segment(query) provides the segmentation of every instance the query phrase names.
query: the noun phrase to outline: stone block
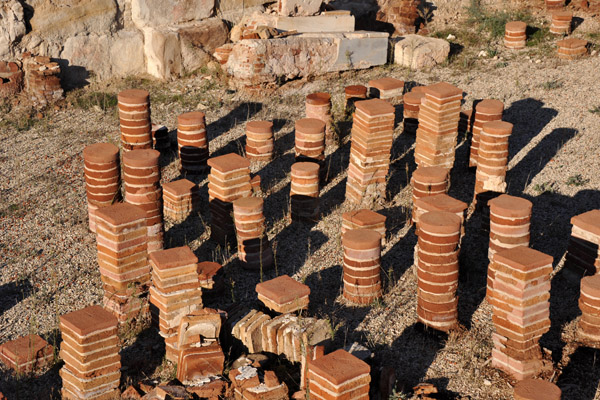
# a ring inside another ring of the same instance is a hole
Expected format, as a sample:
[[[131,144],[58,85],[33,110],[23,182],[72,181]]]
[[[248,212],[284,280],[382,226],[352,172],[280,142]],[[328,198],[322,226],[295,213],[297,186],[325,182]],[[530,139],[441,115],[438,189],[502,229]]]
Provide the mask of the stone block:
[[[407,35],[396,43],[394,47],[394,63],[408,67],[414,70],[429,69],[445,61],[449,55],[450,49],[450,45],[446,40],[416,35]]]
[[[347,13],[332,12],[314,16],[299,16],[295,17],[279,16],[273,17],[276,29],[286,31],[296,31],[300,33],[329,32],[353,32],[355,25],[355,17]]]
[[[183,67],[187,72],[192,72],[204,66],[212,59],[212,55],[217,48],[228,42],[229,32],[227,26],[221,18],[210,18],[199,22],[184,26],[178,27],[177,30],[180,40],[181,52]]]
[[[214,14],[215,0],[132,0],[131,7],[132,18],[134,23],[138,28],[155,27],[177,24],[188,22],[197,21],[210,17]]]
[[[0,29],[0,60],[10,55],[11,49],[16,42],[26,33],[26,29],[23,8],[20,2],[16,0],[9,0],[1,2],[0,7]]]
[[[175,30],[167,28],[160,29],[150,28],[144,28],[144,52],[146,57],[147,67],[147,72],[151,75],[159,79],[168,80],[178,77],[182,72],[182,58],[178,34]]]
[[[314,15],[320,11],[322,0],[278,0],[278,13],[283,16],[309,16]]]

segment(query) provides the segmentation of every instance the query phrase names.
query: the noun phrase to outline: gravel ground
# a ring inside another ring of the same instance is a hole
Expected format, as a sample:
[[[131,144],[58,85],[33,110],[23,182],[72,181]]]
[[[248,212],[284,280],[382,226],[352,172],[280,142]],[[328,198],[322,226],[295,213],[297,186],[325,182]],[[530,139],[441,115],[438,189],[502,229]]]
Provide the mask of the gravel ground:
[[[177,114],[197,108],[206,111],[211,154],[218,155],[241,149],[245,121],[253,119],[275,120],[276,159],[267,165],[253,165],[253,172],[261,175],[268,234],[276,250],[277,270],[265,271],[263,280],[287,273],[311,286],[310,315],[329,319],[336,331],[336,346],[359,341],[374,351],[374,370],[388,364],[396,369],[400,390],[406,392],[423,380],[437,384],[447,398],[510,399],[512,380],[489,366],[492,343],[491,309],[484,299],[487,262],[487,240],[478,233],[479,217],[476,213],[467,221],[461,256],[461,275],[459,287],[459,313],[462,329],[447,336],[424,331],[416,324],[416,280],[411,262],[416,239],[413,229],[406,224],[411,197],[407,180],[414,169],[414,136],[402,134],[402,123],[397,124],[387,194],[373,207],[387,216],[388,240],[381,259],[386,292],[382,301],[369,307],[352,307],[341,296],[342,251],[340,233],[349,149],[349,123],[340,117],[344,86],[365,83],[374,77],[391,76],[424,84],[447,80],[465,91],[465,109],[476,99],[495,98],[505,102],[505,119],[515,125],[510,142],[508,192],[534,202],[531,247],[554,256],[555,273],[551,296],[551,330],[540,340],[556,369],[546,377],[558,383],[567,399],[599,399],[600,366],[595,363],[596,351],[578,347],[573,343],[579,290],[559,273],[569,237],[571,217],[600,205],[600,176],[598,172],[600,114],[588,111],[600,105],[599,88],[600,57],[596,55],[574,62],[564,62],[535,48],[513,53],[499,48],[496,58],[476,58],[466,69],[455,63],[423,73],[388,66],[365,71],[336,74],[308,81],[293,81],[270,93],[252,94],[228,91],[214,78],[192,77],[165,85],[138,79],[127,79],[89,86],[85,91],[70,95],[67,102],[76,103],[78,97],[97,91],[112,93],[134,85],[151,91],[153,121],[175,128]],[[57,320],[64,313],[101,302],[102,290],[96,261],[95,236],[88,232],[82,156],[83,147],[94,142],[118,142],[118,121],[114,108],[67,106],[49,111],[29,129],[17,130],[8,115],[1,115],[0,149],[0,343],[30,333],[38,333],[52,344],[58,343]],[[293,158],[293,121],[304,116],[303,97],[320,89],[332,93],[339,130],[345,135],[339,148],[327,152],[328,179],[321,191],[322,220],[312,227],[288,224],[289,173]],[[233,302],[254,303],[254,286],[262,277],[241,269],[234,258],[207,240],[209,215],[205,206],[199,214],[178,225],[166,224],[165,243],[170,247],[188,244],[200,258],[224,263],[228,289],[221,298],[208,302],[209,306],[224,308]],[[160,355],[160,342],[151,331],[144,331],[138,340],[123,340],[124,384],[146,377],[166,377],[173,371]],[[5,369],[0,370],[0,390],[9,398],[34,399],[59,398],[59,363],[37,377],[17,377]],[[457,150],[450,194],[468,203],[472,198],[475,172],[467,170],[468,144],[462,137]],[[166,182],[179,177],[173,150],[162,155],[162,179]],[[207,204],[206,181],[200,180],[204,200]]]

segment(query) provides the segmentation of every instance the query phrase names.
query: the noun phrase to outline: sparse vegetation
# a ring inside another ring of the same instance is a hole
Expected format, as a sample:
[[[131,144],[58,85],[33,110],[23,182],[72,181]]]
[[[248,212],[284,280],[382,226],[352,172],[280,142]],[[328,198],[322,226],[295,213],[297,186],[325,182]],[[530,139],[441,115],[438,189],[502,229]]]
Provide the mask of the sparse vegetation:
[[[554,182],[547,181],[540,184],[536,184],[533,186],[533,190],[539,195],[546,193],[553,193],[556,191]]]
[[[597,114],[600,115],[600,105],[596,106],[595,106],[590,109],[589,108],[589,112],[593,114]]]
[[[546,90],[553,90],[558,89],[563,87],[564,83],[560,80],[551,80],[542,84],[541,87]]]
[[[522,21],[529,24],[532,20],[532,16],[526,10],[521,10],[511,13],[504,11],[495,11],[491,12],[483,7],[480,0],[472,0],[467,10],[468,14],[468,22],[477,25],[479,32],[486,32],[493,38],[499,38],[504,35],[506,23],[512,21]]]
[[[577,174],[569,177],[566,182],[566,184],[570,186],[574,186],[578,187],[586,184],[591,180],[583,178],[581,174]]]

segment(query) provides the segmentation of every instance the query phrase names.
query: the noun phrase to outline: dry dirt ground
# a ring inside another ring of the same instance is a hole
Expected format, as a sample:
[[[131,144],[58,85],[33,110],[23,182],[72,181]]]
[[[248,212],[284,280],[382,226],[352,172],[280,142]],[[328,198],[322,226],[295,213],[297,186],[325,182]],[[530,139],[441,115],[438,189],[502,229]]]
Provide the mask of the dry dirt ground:
[[[261,175],[268,233],[276,252],[277,270],[265,271],[262,280],[288,273],[311,287],[310,315],[331,320],[337,347],[357,341],[373,350],[372,367],[393,366],[398,379],[398,398],[411,398],[411,388],[421,381],[433,382],[443,393],[443,398],[511,399],[513,381],[489,366],[492,343],[491,309],[484,299],[487,262],[487,239],[478,232],[479,216],[475,212],[466,223],[466,235],[462,243],[459,291],[459,317],[463,328],[446,336],[423,330],[416,323],[416,281],[412,261],[416,236],[408,221],[411,189],[408,180],[415,167],[413,155],[415,137],[402,133],[402,119],[398,117],[386,194],[372,206],[387,217],[387,243],[383,251],[381,270],[386,289],[382,301],[367,307],[352,307],[341,297],[342,253],[340,236],[341,214],[348,208],[344,200],[351,120],[343,117],[343,88],[349,84],[364,84],[374,77],[391,76],[423,85],[445,80],[465,90],[465,109],[476,99],[495,98],[505,102],[505,120],[515,124],[510,143],[508,193],[529,199],[534,203],[530,246],[555,257],[551,296],[551,329],[540,341],[556,369],[545,377],[559,384],[566,399],[599,399],[600,368],[597,351],[574,344],[574,330],[579,313],[577,305],[578,286],[566,280],[560,271],[570,232],[570,218],[600,205],[600,95],[600,57],[596,54],[574,62],[558,61],[552,49],[552,38],[543,45],[511,53],[496,42],[467,46],[449,63],[427,72],[413,72],[393,66],[327,76],[312,80],[290,82],[272,92],[249,94],[227,90],[216,75],[199,75],[164,84],[141,79],[128,79],[96,84],[69,94],[63,107],[46,110],[42,119],[25,117],[6,107],[0,117],[0,343],[33,332],[59,345],[58,316],[101,301],[102,289],[96,261],[95,236],[88,231],[82,151],[88,143],[119,141],[115,104],[99,93],[114,94],[127,87],[142,87],[151,91],[152,120],[175,130],[177,114],[196,109],[206,111],[211,155],[241,151],[246,120],[266,119],[275,121],[276,157],[271,163],[253,166],[253,172]],[[317,90],[332,93],[340,146],[327,152],[328,179],[321,191],[322,220],[314,226],[288,224],[289,170],[293,162],[294,120],[304,117],[304,97]],[[165,246],[189,245],[201,260],[215,260],[225,265],[227,289],[221,297],[207,302],[208,306],[226,308],[235,301],[253,305],[259,274],[243,270],[232,256],[208,240],[210,230],[205,179],[195,180],[201,185],[204,204],[198,213],[179,225],[165,224]],[[123,387],[146,377],[169,379],[174,368],[162,359],[163,344],[149,328],[136,338],[130,333],[123,338]],[[11,399],[35,399],[60,398],[59,359],[54,366],[35,376],[17,376],[3,368],[0,372],[0,390]],[[449,195],[470,203],[476,176],[467,168],[468,138],[460,137]],[[179,176],[174,150],[162,154],[162,179],[165,183]],[[443,26],[460,40],[463,28]],[[476,55],[492,46],[494,51],[481,58]],[[293,387],[294,374],[284,378]]]

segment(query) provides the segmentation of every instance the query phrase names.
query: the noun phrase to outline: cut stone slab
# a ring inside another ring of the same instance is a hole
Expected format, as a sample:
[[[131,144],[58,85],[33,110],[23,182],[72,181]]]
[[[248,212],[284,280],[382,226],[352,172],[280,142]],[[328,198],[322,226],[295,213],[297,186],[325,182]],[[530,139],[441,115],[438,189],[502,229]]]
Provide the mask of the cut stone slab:
[[[180,48],[179,37],[177,31],[167,28],[157,29],[148,27],[143,29],[144,35],[144,52],[146,56],[147,66],[147,72],[158,79],[169,80],[180,76],[182,72],[182,57]]]
[[[322,0],[278,0],[278,13],[283,16],[309,16],[314,15],[320,11]]]
[[[214,12],[215,0],[132,0],[131,5],[131,16],[134,23],[138,28],[155,27],[177,24],[194,21],[198,21],[212,16]]]
[[[394,63],[408,67],[414,70],[429,69],[444,62],[448,57],[450,50],[450,45],[446,40],[428,37],[413,34],[407,35],[400,39],[394,46]]]
[[[255,13],[251,16],[243,20],[244,26],[255,26],[253,27],[264,26],[274,28],[281,31],[295,31],[299,33],[340,32],[353,32],[355,29],[355,18],[349,12],[325,12],[319,15],[292,17],[261,13]]]

